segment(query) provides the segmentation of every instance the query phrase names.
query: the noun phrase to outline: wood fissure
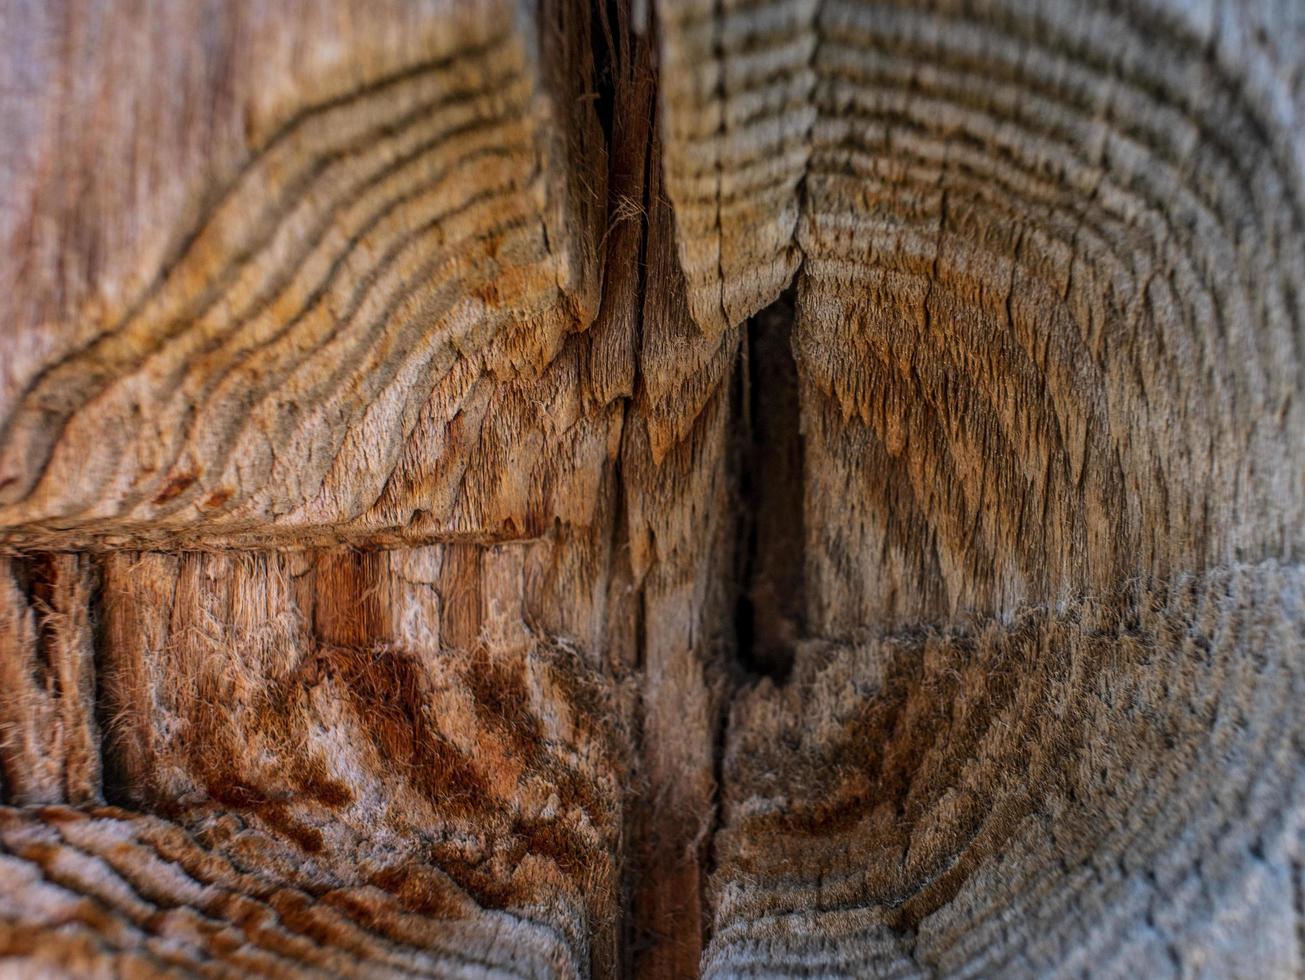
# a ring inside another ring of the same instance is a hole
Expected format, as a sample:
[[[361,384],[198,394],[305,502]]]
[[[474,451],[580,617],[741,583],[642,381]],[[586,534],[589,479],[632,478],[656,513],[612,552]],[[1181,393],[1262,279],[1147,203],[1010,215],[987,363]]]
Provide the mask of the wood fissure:
[[[739,521],[739,597],[736,615],[736,646],[741,666],[750,674],[770,677],[781,684],[791,671],[795,648],[804,635],[805,599],[805,499],[799,378],[792,351],[793,301],[791,295],[753,317],[749,322],[738,371],[740,391],[735,423],[740,429]]]

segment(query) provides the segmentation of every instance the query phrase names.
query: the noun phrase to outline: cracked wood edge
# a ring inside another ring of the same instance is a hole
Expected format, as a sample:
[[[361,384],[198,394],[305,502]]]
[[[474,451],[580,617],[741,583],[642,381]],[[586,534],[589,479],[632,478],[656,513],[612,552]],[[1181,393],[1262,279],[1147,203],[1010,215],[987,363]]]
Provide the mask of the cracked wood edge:
[[[12,291],[4,388],[5,531],[0,616],[6,684],[0,702],[0,852],[4,961],[79,975],[296,973],[612,975],[619,969],[625,806],[641,785],[631,771],[629,649],[620,634],[628,592],[609,596],[623,405],[633,386],[633,320],[626,309],[594,321],[606,161],[593,112],[589,12],[581,4],[421,4],[304,14],[249,5],[203,20],[197,7],[141,8],[119,20],[86,10],[53,28],[35,8],[6,22],[36,50],[4,70],[81,72],[85,89],[40,88],[42,113],[7,117],[36,159],[16,161],[6,229],[29,277]],[[78,131],[59,120],[84,120],[104,86],[153,122],[159,144],[143,161],[126,119]],[[206,38],[205,57],[175,59],[185,36]],[[135,181],[158,169],[154,198],[139,200]]]

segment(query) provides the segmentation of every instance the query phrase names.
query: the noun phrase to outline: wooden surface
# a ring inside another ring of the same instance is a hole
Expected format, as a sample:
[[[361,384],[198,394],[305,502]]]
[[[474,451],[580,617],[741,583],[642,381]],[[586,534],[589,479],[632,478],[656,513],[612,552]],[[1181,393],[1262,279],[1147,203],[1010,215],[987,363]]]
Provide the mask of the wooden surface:
[[[665,16],[671,51],[697,51],[694,98],[667,88],[668,132],[688,132],[698,119],[724,120],[667,157],[683,260],[704,290],[751,298],[741,317],[780,297],[772,258],[799,249],[793,329],[804,443],[805,631],[785,687],[765,682],[734,700],[723,754],[722,828],[716,837],[709,975],[1300,975],[1301,723],[1293,705],[1301,684],[1302,377],[1301,72],[1301,11],[1269,5],[827,3],[716,7],[714,16]],[[739,175],[775,166],[779,136],[807,118],[804,168],[749,195],[723,185],[713,202],[695,190],[711,167]],[[739,213],[779,220],[797,208],[788,246],[725,219]],[[803,70],[780,69],[807,32],[815,37]]]
[[[377,11],[376,24],[354,23],[345,4],[335,17],[236,6],[209,24],[202,9],[161,4],[118,18],[110,5],[70,12],[69,36],[41,58],[53,11],[14,15],[12,70],[33,77],[11,137],[29,151],[10,178],[4,318],[14,339],[4,388],[0,515],[9,544],[195,545],[510,536],[545,527],[556,515],[577,524],[595,493],[583,484],[601,462],[615,417],[578,399],[580,346],[566,340],[592,319],[597,295],[596,244],[603,193],[603,154],[593,117],[568,112],[587,86],[583,63],[537,40],[550,25],[511,5]],[[152,38],[177,32],[203,38],[205,58]],[[98,99],[121,104],[122,120],[95,119]],[[518,479],[501,478],[506,457],[517,458]]]
[[[1305,976],[1305,407],[1305,13],[1291,2],[834,0],[590,5],[578,2],[222,4],[0,3],[0,973],[90,976]]]

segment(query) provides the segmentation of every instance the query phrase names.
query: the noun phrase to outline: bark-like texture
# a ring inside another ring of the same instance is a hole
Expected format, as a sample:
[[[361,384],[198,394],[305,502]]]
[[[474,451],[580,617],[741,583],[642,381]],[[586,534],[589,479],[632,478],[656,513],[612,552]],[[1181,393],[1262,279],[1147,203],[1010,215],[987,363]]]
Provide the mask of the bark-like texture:
[[[68,975],[1285,976],[1305,974],[1305,575],[1305,309],[1305,16],[1291,3],[798,0],[794,2],[245,4],[61,2],[0,8],[0,968]]]

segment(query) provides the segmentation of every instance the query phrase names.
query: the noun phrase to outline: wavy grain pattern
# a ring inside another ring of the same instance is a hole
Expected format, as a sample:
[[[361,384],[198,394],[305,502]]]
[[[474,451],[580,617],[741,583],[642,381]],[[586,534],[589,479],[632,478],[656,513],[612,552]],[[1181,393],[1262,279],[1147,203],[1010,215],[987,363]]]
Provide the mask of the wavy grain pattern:
[[[0,973],[108,976],[1296,976],[1305,972],[1305,738],[1296,707],[1305,691],[1305,325],[1305,19],[1291,2],[1146,0],[664,0],[651,4],[516,0],[206,4],[58,1],[0,11],[0,777]]]
[[[209,193],[203,211],[156,272],[124,303],[88,296],[67,326],[38,325],[70,335],[60,354],[10,376],[0,402],[0,523],[11,546],[63,542],[229,544],[243,541],[389,539],[458,535],[516,536],[567,509],[563,499],[602,466],[612,413],[572,404],[556,388],[578,383],[574,344],[566,338],[590,325],[595,305],[594,201],[601,193],[601,149],[594,145],[594,124],[567,111],[572,87],[584,89],[583,74],[555,91],[534,27],[536,15],[514,6],[487,4],[444,26],[438,18],[424,29],[447,53],[398,68],[368,83],[290,112]],[[571,455],[521,467],[534,492],[529,502],[492,486],[466,488],[462,483],[540,438],[571,443]],[[521,390],[550,409],[542,418],[520,408]],[[484,413],[517,415],[490,432]],[[575,166],[591,183],[579,194]]]

